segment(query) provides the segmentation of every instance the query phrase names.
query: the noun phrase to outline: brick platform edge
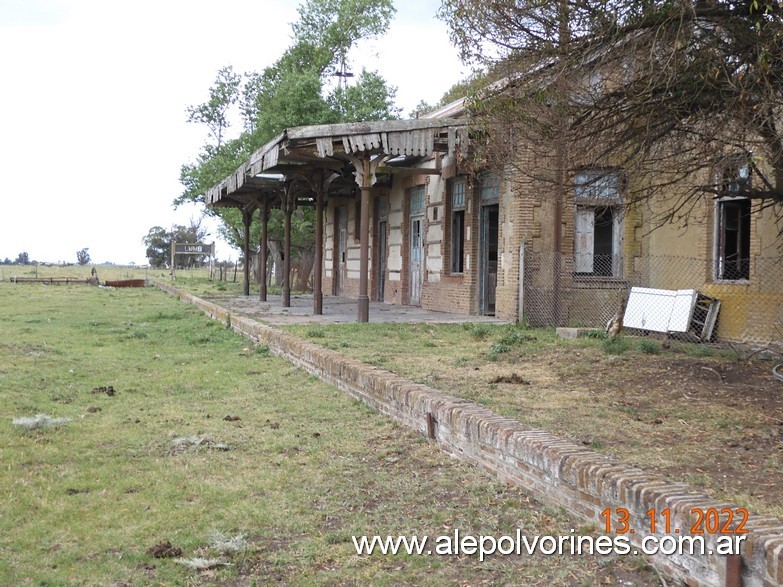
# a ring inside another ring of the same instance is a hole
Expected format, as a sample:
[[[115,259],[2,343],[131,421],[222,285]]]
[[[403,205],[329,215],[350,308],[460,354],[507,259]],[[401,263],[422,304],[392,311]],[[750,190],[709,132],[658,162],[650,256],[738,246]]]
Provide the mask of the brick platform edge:
[[[670,509],[672,526],[687,534],[692,524],[691,508],[736,508],[731,504],[718,501],[684,484],[676,484],[545,432],[526,428],[518,421],[500,416],[476,404],[400,377],[386,370],[366,364],[275,329],[179,290],[167,283],[155,281],[157,286],[256,342],[267,345],[272,352],[425,435],[429,434],[428,418],[436,441],[447,453],[481,467],[507,482],[523,487],[542,502],[562,508],[602,528],[605,520],[600,514],[605,508],[626,508],[630,514],[629,525],[637,531],[630,537],[635,546],[649,527],[648,511]],[[783,585],[783,519],[751,514],[745,527],[749,532],[742,546],[742,585],[770,587]],[[694,587],[726,585],[731,572],[728,557],[717,555],[694,556],[673,554],[647,557],[664,576]],[[708,549],[715,549],[717,536],[704,534]],[[657,535],[660,539],[662,522],[659,516]]]

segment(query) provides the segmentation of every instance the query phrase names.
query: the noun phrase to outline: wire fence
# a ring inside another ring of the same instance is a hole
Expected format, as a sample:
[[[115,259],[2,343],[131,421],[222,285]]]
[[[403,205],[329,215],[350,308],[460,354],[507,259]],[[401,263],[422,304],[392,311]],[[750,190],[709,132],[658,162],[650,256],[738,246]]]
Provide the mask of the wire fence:
[[[634,334],[653,335],[691,342],[733,342],[783,352],[783,260],[779,257],[754,257],[742,261],[726,260],[718,263],[702,258],[664,256],[646,257],[622,257],[597,254],[585,257],[527,250],[524,255],[523,294],[523,317],[532,326],[561,326],[607,328],[623,307],[623,330]]]

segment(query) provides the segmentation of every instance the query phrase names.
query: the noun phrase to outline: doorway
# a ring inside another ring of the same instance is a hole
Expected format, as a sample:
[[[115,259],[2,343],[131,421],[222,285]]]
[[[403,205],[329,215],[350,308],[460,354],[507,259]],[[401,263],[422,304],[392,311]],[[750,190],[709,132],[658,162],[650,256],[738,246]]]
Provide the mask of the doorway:
[[[479,270],[480,274],[479,285],[479,310],[482,315],[495,315],[496,295],[498,264],[498,228],[499,206],[495,205],[481,206],[480,223],[480,256]]]
[[[385,298],[385,286],[387,263],[387,221],[383,220],[378,223],[378,229],[376,242],[377,260],[377,301],[383,302]]]
[[[333,295],[338,296],[342,295],[346,277],[347,245],[347,208],[343,206],[335,208],[335,233],[334,238],[337,245],[335,253],[333,276]]]
[[[410,219],[410,269],[409,292],[409,305],[418,306],[421,304],[421,298],[423,271],[423,232],[424,216],[417,216]]]

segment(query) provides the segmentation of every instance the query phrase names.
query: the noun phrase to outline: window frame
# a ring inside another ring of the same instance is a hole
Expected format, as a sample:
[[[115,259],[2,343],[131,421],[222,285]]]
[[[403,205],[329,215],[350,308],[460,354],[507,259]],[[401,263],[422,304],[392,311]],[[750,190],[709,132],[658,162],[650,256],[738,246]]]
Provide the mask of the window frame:
[[[624,195],[625,177],[619,169],[585,168],[577,171],[574,175],[574,245],[573,256],[574,266],[573,273],[576,277],[588,279],[622,279],[624,269],[622,260],[623,254]],[[611,214],[612,227],[610,265],[607,274],[599,265],[597,271],[596,260],[599,254],[596,250],[595,229],[600,211],[604,215],[608,210]],[[584,181],[580,181],[580,176],[586,177]],[[591,270],[585,270],[588,263]],[[588,247],[589,251],[579,252]]]
[[[449,212],[449,259],[448,261],[449,273],[453,275],[460,275],[464,274],[465,231],[465,221],[468,197],[468,186],[467,177],[463,176],[458,176],[449,182],[448,196]],[[455,186],[461,186],[461,201],[455,202]],[[454,229],[459,218],[459,230]]]
[[[725,283],[749,283],[751,275],[752,203],[750,199],[740,194],[741,188],[752,185],[753,166],[751,154],[746,153],[732,156],[728,158],[716,175],[716,182],[720,189],[714,205],[713,264],[713,281]],[[726,226],[725,222],[727,205],[738,202],[743,203],[742,207],[747,209],[746,215],[739,218],[741,224],[737,231],[741,236],[737,239],[736,248],[745,248],[747,258],[743,259],[740,249],[737,263],[745,262],[745,266],[738,277],[726,277],[728,266],[726,250]],[[742,234],[744,226],[746,234]]]

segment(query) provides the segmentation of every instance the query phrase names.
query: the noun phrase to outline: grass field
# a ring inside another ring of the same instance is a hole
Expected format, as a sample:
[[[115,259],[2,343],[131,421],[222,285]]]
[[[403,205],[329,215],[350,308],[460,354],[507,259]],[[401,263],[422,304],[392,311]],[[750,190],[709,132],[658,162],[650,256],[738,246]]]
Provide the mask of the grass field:
[[[66,277],[86,279],[90,277],[92,268],[96,269],[100,281],[133,278],[146,278],[150,277],[161,278],[169,277],[169,270],[164,268],[155,269],[143,266],[101,265],[88,264],[83,266],[77,265],[37,264],[27,265],[0,265],[0,281],[8,281],[13,277]],[[180,274],[184,277],[209,279],[209,268],[195,268],[197,269],[178,270],[176,274]],[[238,274],[238,279],[241,283],[241,274]]]
[[[502,485],[473,468],[444,456],[436,447],[294,367],[153,288],[123,290],[70,285],[0,284],[0,463],[0,585],[195,585],[199,584],[390,585],[519,584],[534,585],[657,584],[656,576],[636,557],[493,557],[482,563],[470,556],[357,556],[351,535],[449,534],[454,531],[499,536],[521,528],[525,535],[592,532],[559,512],[542,507],[516,488]],[[64,420],[59,425],[30,429],[37,413]],[[210,568],[199,571],[189,567],[197,563]]]

